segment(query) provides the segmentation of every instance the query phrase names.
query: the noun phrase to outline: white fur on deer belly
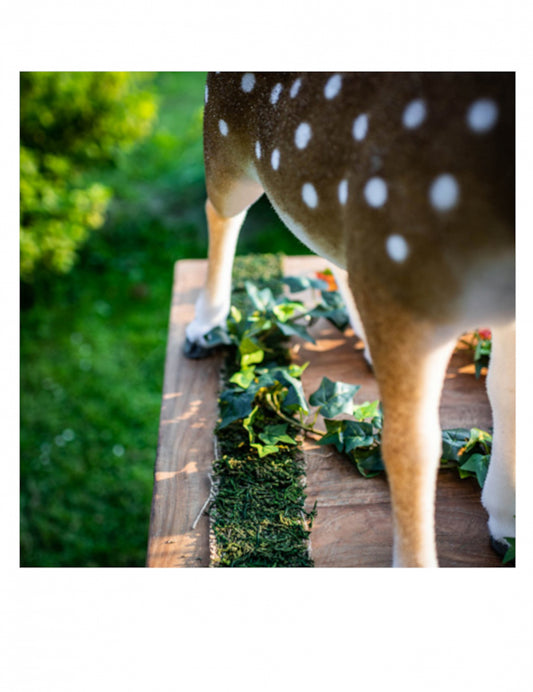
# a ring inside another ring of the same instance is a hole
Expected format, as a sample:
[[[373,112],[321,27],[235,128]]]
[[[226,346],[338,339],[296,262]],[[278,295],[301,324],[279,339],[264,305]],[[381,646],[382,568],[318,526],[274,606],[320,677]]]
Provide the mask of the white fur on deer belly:
[[[346,269],[346,258],[342,248],[334,245],[324,238],[316,239],[310,237],[304,225],[297,221],[284,211],[269,196],[269,200],[278,215],[287,227],[301,242],[318,255],[334,263],[342,269]]]

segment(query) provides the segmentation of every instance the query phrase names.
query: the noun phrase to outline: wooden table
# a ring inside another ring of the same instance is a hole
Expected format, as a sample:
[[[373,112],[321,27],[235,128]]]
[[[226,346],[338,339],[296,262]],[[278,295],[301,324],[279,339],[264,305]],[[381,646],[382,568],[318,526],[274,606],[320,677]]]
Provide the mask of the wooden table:
[[[150,527],[147,563],[149,567],[204,567],[209,565],[209,521],[206,515],[201,516],[194,529],[193,525],[209,495],[210,487],[208,476],[214,456],[213,431],[217,416],[217,398],[221,355],[200,361],[190,361],[183,356],[184,329],[193,316],[196,297],[205,277],[206,262],[202,260],[177,261],[175,269]],[[391,562],[392,534],[390,503],[386,478],[364,479],[332,446],[319,446],[309,440],[303,445],[307,468],[307,506],[312,507],[316,500],[318,511],[311,536],[312,555],[316,567],[389,567]],[[487,516],[480,503],[480,490],[475,479],[460,480],[455,469],[439,472],[436,518],[440,566],[500,566],[500,559],[490,550],[486,525]],[[362,345],[350,331],[345,337],[323,319],[313,327],[316,345],[294,339],[291,346],[295,362],[311,361],[302,378],[306,393],[315,391],[324,373],[331,379],[361,384],[356,402],[380,398],[376,383],[362,356]],[[451,360],[446,377],[440,411],[442,428],[475,426],[490,429],[491,416],[483,378],[475,379],[470,357],[466,349],[458,349]],[[326,261],[313,256],[285,258],[285,275],[311,274],[326,267]]]

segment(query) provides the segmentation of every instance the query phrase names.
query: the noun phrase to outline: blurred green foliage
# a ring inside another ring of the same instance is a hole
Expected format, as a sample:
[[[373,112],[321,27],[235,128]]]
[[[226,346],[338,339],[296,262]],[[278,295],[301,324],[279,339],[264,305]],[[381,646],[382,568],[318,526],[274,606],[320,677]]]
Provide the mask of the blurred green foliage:
[[[111,196],[111,189],[95,181],[95,167],[113,163],[125,151],[150,132],[156,113],[156,103],[152,94],[139,88],[139,76],[121,72],[94,73],[40,72],[23,72],[20,78],[20,172],[21,226],[20,239],[21,277],[31,280],[38,265],[57,272],[67,272],[73,266],[77,249],[87,238],[90,230],[98,228],[104,223],[104,214]]]
[[[74,265],[69,273],[58,274],[41,264],[32,279],[21,283],[21,331],[20,416],[21,566],[141,566],[145,563],[174,262],[183,258],[204,258],[208,247],[204,210],[205,190],[202,151],[202,119],[205,73],[161,73],[144,76],[143,88],[159,106],[151,132],[131,150],[113,152],[113,161],[101,161],[91,169],[92,182],[112,191],[104,224],[79,247]],[[239,242],[239,253],[281,251],[294,254],[305,252],[300,242],[287,233],[265,199],[251,208]]]

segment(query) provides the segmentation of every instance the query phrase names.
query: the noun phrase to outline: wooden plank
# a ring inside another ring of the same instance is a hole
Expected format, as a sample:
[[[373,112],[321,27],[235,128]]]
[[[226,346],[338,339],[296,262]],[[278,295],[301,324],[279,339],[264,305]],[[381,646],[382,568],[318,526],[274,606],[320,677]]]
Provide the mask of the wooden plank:
[[[317,567],[390,567],[392,552],[392,526],[388,485],[385,477],[363,479],[354,467],[331,446],[323,447],[306,440],[304,447],[307,471],[308,509],[317,503],[317,514],[311,536],[312,556]],[[460,480],[455,469],[439,473],[436,516],[439,558],[441,566],[498,566],[500,561],[490,548],[486,524],[487,516],[480,502],[480,490],[475,479]],[[294,338],[292,349],[295,363],[311,362],[302,377],[304,389],[308,395],[318,387],[323,376],[362,385],[355,402],[379,399],[379,391],[374,377],[363,358],[363,345],[349,329],[347,338],[322,319],[312,329],[316,345]],[[491,413],[485,389],[484,378],[475,380],[470,356],[465,348],[455,352],[448,369],[440,408],[441,428],[477,426],[487,430],[491,428]],[[313,274],[327,267],[328,263],[317,257],[302,258],[286,257],[284,270],[287,275]]]
[[[207,360],[191,361],[183,355],[186,325],[193,319],[196,298],[205,278],[207,265],[204,260],[178,261],[175,266],[162,400],[149,536],[147,567],[197,567],[209,565],[209,521],[207,515],[202,515],[194,531],[192,526],[210,492],[208,476],[214,458],[213,433],[218,413],[217,401],[221,356],[217,354]]]

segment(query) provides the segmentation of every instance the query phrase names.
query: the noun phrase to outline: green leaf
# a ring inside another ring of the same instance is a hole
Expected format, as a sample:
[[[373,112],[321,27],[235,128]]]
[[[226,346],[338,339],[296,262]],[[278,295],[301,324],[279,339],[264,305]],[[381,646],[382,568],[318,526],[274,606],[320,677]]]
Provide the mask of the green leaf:
[[[441,459],[448,461],[459,461],[459,453],[462,448],[465,447],[470,437],[470,430],[462,428],[457,428],[455,429],[451,429],[443,430],[442,435],[442,450]]]
[[[324,281],[318,279],[302,276],[288,277],[283,278],[283,282],[288,286],[291,293],[294,293],[306,290],[310,288],[319,289],[324,291],[328,289],[328,284]]]
[[[484,484],[488,470],[490,455],[483,455],[475,453],[469,457],[465,463],[460,464],[459,468],[461,473],[467,471],[475,475],[478,481],[479,486],[482,488]]]
[[[264,349],[253,341],[250,337],[245,337],[239,345],[239,351],[241,355],[241,370],[252,364],[262,362],[264,357]]]
[[[252,425],[254,419],[259,409],[259,406],[255,406],[251,412],[247,417],[243,419],[243,426],[248,433],[249,437],[249,442],[253,444],[254,436],[254,431]]]
[[[346,421],[342,420],[331,420],[327,419],[325,422],[327,432],[318,440],[318,444],[322,445],[333,444],[341,454],[344,450],[344,432]]]
[[[233,320],[237,323],[240,323],[242,320],[242,314],[240,310],[236,307],[233,305],[231,305],[230,310],[230,315]]]
[[[309,365],[309,362],[307,362],[302,365],[303,366],[299,366],[295,364],[290,364],[288,367],[288,371],[291,376],[295,378],[300,378],[303,373]]]
[[[492,436],[488,432],[481,430],[477,428],[470,428],[470,434],[469,439],[466,445],[465,453],[473,449],[479,444],[482,451],[486,454],[490,453],[492,444]]]
[[[260,312],[265,312],[268,310],[273,308],[275,304],[275,300],[272,292],[270,288],[265,288],[260,290],[252,283],[246,280],[245,285],[246,292],[256,310]]]
[[[284,301],[276,305],[271,309],[278,321],[284,323],[291,319],[295,319],[307,311],[301,302]]]
[[[322,303],[319,304],[309,313],[311,317],[317,318],[322,317],[328,320],[342,332],[348,326],[349,320],[345,305],[341,295],[338,291],[322,291]]]
[[[276,376],[277,368],[270,368],[267,367],[263,368],[255,368],[255,374],[259,376],[257,380],[257,389],[265,388],[270,389],[274,387],[279,384],[279,378]]]
[[[259,433],[259,438],[267,445],[274,445],[280,442],[293,445],[298,443],[286,433],[289,424],[285,423],[266,426],[263,432]]]
[[[247,389],[253,381],[255,376],[255,368],[252,366],[248,366],[241,370],[236,372],[232,376],[229,380],[230,383],[236,384],[243,389]]]
[[[344,447],[346,454],[357,448],[363,448],[372,446],[375,441],[372,425],[368,423],[352,421],[345,421],[346,425],[344,431]]]
[[[354,406],[353,411],[353,417],[358,421],[362,421],[366,419],[374,419],[380,415],[380,402],[381,401],[377,400],[373,402],[365,402],[359,405]]]
[[[347,413],[351,414],[353,409],[353,398],[360,388],[360,385],[353,385],[342,382],[333,382],[324,376],[318,390],[312,394],[309,400],[311,405],[319,407],[321,415],[325,418],[331,418],[342,413]]]
[[[509,543],[509,547],[506,552],[502,560],[502,564],[506,564],[506,563],[516,559],[516,539],[512,537],[505,537],[505,540]]]
[[[339,452],[343,452],[348,453],[355,449],[360,447],[367,448],[373,445],[376,441],[371,424],[349,420],[333,420],[325,419],[327,433],[319,440],[319,444],[334,444]]]
[[[307,341],[312,343],[316,343],[315,339],[309,334],[306,326],[304,325],[293,323],[285,323],[276,321],[277,326],[284,336],[290,337],[291,336],[297,336]]]
[[[385,468],[379,447],[378,449],[369,451],[356,449],[352,451],[350,455],[356,464],[359,471],[364,477],[369,478],[376,476],[383,472]]]
[[[252,315],[247,315],[247,328],[243,334],[243,338],[255,336],[261,338],[263,335],[271,330],[273,325],[272,320],[264,314],[256,313]]]
[[[249,446],[256,448],[258,452],[260,459],[270,454],[275,453],[279,451],[279,447],[275,445],[262,445],[258,443],[254,443]]]
[[[234,390],[227,390],[219,397],[222,419],[217,429],[222,429],[231,423],[247,417],[251,413],[256,392],[249,390],[242,392]]]
[[[288,392],[283,402],[282,408],[286,411],[292,413],[300,411],[305,414],[309,413],[309,408],[305,396],[302,383],[299,379],[291,375],[288,368],[276,368],[272,374],[280,383],[288,388]]]

